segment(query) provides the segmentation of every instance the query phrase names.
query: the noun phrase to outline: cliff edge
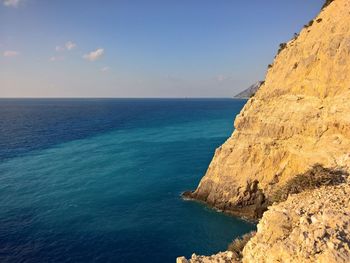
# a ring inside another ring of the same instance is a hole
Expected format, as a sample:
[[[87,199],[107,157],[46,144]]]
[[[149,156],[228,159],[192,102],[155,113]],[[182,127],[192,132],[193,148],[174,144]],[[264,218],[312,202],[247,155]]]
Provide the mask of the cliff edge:
[[[312,167],[319,165],[327,169],[349,171],[350,167],[350,6],[350,0],[336,0],[332,2],[292,40],[280,45],[280,49],[273,63],[269,67],[265,81],[253,98],[249,100],[234,122],[235,130],[231,136],[222,146],[218,148],[206,174],[195,191],[184,193],[185,197],[202,201],[218,209],[240,216],[252,219],[260,218],[280,188],[287,187],[296,175],[312,174]]]
[[[235,121],[235,130],[229,139],[217,149],[206,174],[195,191],[184,193],[184,197],[202,201],[216,208],[232,214],[251,219],[260,220],[256,234],[239,249],[223,252],[208,257],[193,255],[191,259],[178,258],[177,262],[203,263],[208,262],[241,262],[245,263],[262,262],[326,262],[350,262],[350,181],[349,177],[350,163],[350,0],[327,0],[322,12],[290,41],[282,44],[274,61],[269,67],[265,82],[251,99],[247,103]]]

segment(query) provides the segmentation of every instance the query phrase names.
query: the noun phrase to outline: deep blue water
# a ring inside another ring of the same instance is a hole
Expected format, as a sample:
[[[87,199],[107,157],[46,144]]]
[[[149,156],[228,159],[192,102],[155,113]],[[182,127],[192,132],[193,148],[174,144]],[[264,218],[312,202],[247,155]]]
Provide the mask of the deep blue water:
[[[216,148],[232,133],[234,117],[244,105],[245,100],[215,99],[200,100],[114,99],[25,100],[1,99],[0,104],[0,262],[175,262],[176,257],[182,255],[189,256],[194,252],[201,254],[210,254],[226,248],[228,243],[235,237],[251,230],[254,226],[243,221],[215,212],[201,204],[181,200],[180,193],[186,190],[194,189],[205,172]]]

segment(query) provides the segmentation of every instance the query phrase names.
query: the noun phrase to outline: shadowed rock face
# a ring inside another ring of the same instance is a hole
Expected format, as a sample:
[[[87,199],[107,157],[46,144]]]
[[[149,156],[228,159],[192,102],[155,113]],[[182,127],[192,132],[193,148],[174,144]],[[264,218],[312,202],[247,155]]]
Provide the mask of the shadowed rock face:
[[[184,198],[198,200],[206,203],[209,205],[227,213],[240,217],[252,220],[258,220],[266,210],[268,205],[268,201],[265,196],[262,190],[258,188],[258,181],[254,181],[252,182],[247,182],[245,190],[242,193],[237,201],[234,206],[223,198],[216,201],[215,196],[211,195],[212,188],[210,188],[205,191],[197,193],[188,191],[188,192],[183,193]],[[211,196],[215,197],[212,199],[209,197]],[[236,193],[239,194],[239,192]]]
[[[260,218],[270,205],[284,201],[292,194],[297,194],[309,190],[317,189],[324,186],[334,186],[346,183],[349,176],[348,171],[329,169],[331,168],[325,168],[318,164],[316,164],[309,170],[302,174],[299,174],[292,178],[283,185],[273,191],[268,199],[265,196],[262,190],[258,188],[258,181],[246,184],[246,188],[241,198],[236,203],[234,207],[230,207],[227,203],[217,203],[214,201],[206,199],[208,195],[200,196],[196,195],[196,193],[188,191],[183,194],[184,198],[199,200],[228,213],[245,218],[256,220]]]
[[[296,176],[308,172],[316,163],[325,168],[349,171],[350,165],[350,0],[335,0],[324,9],[309,27],[303,29],[298,37],[285,44],[268,70],[265,82],[255,95],[247,103],[235,121],[235,130],[231,137],[217,150],[207,172],[194,192],[187,192],[184,196],[203,201],[214,207],[237,215],[255,219],[261,216],[273,194]]]
[[[188,263],[240,262],[247,263],[296,262],[311,263],[315,262],[334,263],[346,263],[350,262],[350,204],[349,200],[350,190],[350,182],[348,178],[345,182],[331,186],[322,186],[319,188],[311,190],[305,190],[304,192],[289,196],[287,200],[280,203],[270,206],[267,212],[265,212],[257,227],[257,233],[251,237],[244,247],[242,252],[238,257],[237,253],[228,251],[219,253],[211,256],[198,256],[194,254],[190,260],[183,258],[179,258],[177,262]]]

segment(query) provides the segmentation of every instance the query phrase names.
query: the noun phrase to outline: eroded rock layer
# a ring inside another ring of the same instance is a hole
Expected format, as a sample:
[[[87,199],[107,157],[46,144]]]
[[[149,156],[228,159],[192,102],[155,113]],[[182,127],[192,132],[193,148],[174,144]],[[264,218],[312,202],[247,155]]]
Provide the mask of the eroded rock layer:
[[[324,186],[318,189],[308,190],[301,193],[289,196],[287,200],[269,207],[269,211],[265,212],[257,227],[257,233],[248,242],[243,249],[242,258],[236,258],[234,253],[228,251],[219,253],[211,256],[201,256],[193,255],[191,259],[179,258],[177,262],[184,263],[211,263],[220,262],[225,263],[232,262],[255,263],[257,262],[262,263],[287,262],[310,263],[316,262],[323,263],[346,263],[350,262],[350,186],[348,181],[335,186]]]
[[[235,121],[235,130],[232,135],[216,152],[206,174],[195,191],[184,195],[188,197],[203,201],[219,209],[250,218],[257,218],[262,214],[275,190],[283,187],[296,175],[305,173],[317,164],[327,168],[350,171],[350,6],[350,0],[335,0],[322,11],[296,38],[281,46],[279,53],[268,70],[265,82],[253,98],[249,100]]]
[[[259,223],[257,234],[248,242],[243,251],[243,263],[293,262],[306,263],[318,262],[331,263],[345,263],[350,262],[350,187],[348,182],[337,186],[325,187],[290,196],[285,202],[270,207]]]

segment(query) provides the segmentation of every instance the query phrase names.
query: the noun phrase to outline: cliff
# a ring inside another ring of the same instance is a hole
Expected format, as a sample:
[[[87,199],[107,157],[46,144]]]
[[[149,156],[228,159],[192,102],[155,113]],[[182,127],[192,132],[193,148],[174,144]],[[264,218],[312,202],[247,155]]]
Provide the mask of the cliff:
[[[264,214],[258,225],[258,229],[257,233],[245,246],[242,253],[243,258],[238,258],[236,254],[230,251],[223,252],[210,256],[198,256],[194,254],[190,260],[183,258],[178,258],[177,263],[203,263],[224,262],[239,263],[237,262],[250,263],[294,262],[303,263],[311,263],[316,262],[323,263],[346,263],[350,262],[350,204],[349,200],[350,190],[350,184],[347,182],[334,186],[327,186],[290,196],[287,200],[272,206]]]
[[[234,98],[247,99],[252,98],[250,97],[254,96],[257,91],[261,86],[264,82],[263,81],[259,81],[255,83],[248,88],[234,96]]]
[[[206,174],[195,191],[185,193],[185,197],[203,201],[216,208],[237,215],[255,219],[262,215],[277,190],[289,184],[292,179],[298,175],[307,173],[317,164],[330,169],[340,169],[348,171],[350,167],[350,51],[350,0],[335,0],[329,5],[312,21],[301,32],[297,37],[285,44],[281,44],[281,48],[273,63],[269,67],[265,81],[254,97],[249,100],[235,121],[235,130],[231,136],[222,146],[218,148]]]
[[[269,66],[265,82],[251,99],[247,103],[235,121],[235,130],[229,139],[217,149],[206,174],[195,191],[184,193],[184,197],[202,201],[225,212],[251,219],[260,219],[256,235],[250,239],[241,252],[232,254],[228,251],[208,257],[193,255],[189,261],[184,258],[178,258],[178,262],[241,262],[247,263],[260,262],[350,262],[350,184],[348,176],[350,167],[350,0],[327,0],[325,7],[317,17],[306,25],[299,35],[287,43],[282,43],[273,63]]]

